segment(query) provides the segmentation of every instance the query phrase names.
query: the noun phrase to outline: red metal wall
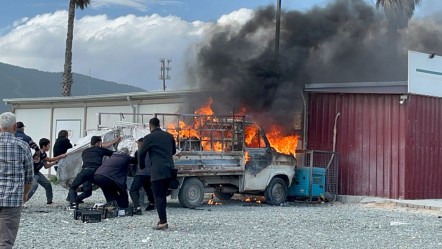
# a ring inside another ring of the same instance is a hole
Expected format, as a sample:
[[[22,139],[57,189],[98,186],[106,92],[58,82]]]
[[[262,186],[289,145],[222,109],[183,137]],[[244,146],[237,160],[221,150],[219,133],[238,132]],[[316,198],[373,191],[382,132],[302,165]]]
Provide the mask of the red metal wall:
[[[406,155],[407,169],[405,178],[406,184],[405,198],[409,199],[442,198],[442,148],[441,144],[442,138],[442,98],[411,95],[405,104],[408,109],[408,118],[407,122],[408,126],[407,133]]]
[[[340,113],[337,123],[336,150],[339,155],[339,194],[352,195],[363,195],[393,198],[406,198],[410,190],[405,188],[406,174],[406,149],[407,105],[399,105],[400,95],[382,94],[344,94],[322,93],[311,93],[309,97],[308,138],[308,149],[333,150],[333,129],[335,116]]]

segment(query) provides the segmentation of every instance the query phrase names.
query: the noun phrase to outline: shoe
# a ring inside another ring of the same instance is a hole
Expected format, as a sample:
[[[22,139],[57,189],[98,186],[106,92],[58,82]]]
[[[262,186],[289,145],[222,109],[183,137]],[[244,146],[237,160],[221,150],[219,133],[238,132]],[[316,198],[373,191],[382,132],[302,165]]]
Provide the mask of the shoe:
[[[52,202],[47,202],[47,206],[50,207],[56,207],[57,205],[55,202],[51,201]]]
[[[153,204],[149,204],[145,209],[145,211],[151,211],[155,209],[155,205]]]
[[[134,208],[133,215],[142,215],[142,211],[140,207],[139,207],[135,209]]]
[[[67,210],[77,210],[78,209],[78,205],[74,203],[72,203],[68,206]]]
[[[168,223],[162,223],[164,224],[159,224],[155,227],[152,229],[157,230],[163,230],[163,231],[167,229],[168,229]]]

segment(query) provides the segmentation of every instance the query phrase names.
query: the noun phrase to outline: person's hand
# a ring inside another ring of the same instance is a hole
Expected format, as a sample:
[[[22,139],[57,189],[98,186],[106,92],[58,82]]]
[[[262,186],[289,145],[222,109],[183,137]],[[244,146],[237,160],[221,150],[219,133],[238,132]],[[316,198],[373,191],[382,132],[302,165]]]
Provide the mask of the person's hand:
[[[122,137],[118,137],[116,140],[116,143],[121,142],[123,138]]]
[[[34,153],[33,158],[34,163],[38,163],[40,160],[40,154],[41,153],[38,152]]]
[[[176,149],[175,157],[176,156],[179,158],[182,156],[181,151],[182,150]]]

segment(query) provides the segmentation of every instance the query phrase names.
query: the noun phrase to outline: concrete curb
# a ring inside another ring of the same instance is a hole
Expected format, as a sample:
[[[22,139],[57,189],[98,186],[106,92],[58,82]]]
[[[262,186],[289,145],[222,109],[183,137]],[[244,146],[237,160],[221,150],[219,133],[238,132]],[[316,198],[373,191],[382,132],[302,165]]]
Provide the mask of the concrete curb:
[[[428,210],[438,211],[442,211],[442,199],[420,200],[401,200],[381,198],[377,197],[361,196],[339,195],[338,194],[337,201],[344,203],[393,203],[399,207],[419,209]]]

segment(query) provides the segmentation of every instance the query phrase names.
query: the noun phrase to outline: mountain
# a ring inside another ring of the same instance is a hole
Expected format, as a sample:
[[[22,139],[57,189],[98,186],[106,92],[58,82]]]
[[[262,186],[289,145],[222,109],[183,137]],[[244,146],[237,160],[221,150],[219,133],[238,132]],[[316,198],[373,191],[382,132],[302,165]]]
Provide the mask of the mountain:
[[[61,96],[61,89],[62,73],[56,73],[39,71],[34,69],[29,69],[2,63],[0,63],[0,84],[1,88],[0,95],[0,101],[6,98],[22,98],[45,97],[54,97]],[[124,84],[102,80],[79,74],[73,72],[73,77],[74,83],[72,89],[72,96],[78,96],[102,94],[133,92],[145,91],[144,89]],[[5,104],[0,104],[0,113],[8,110]]]

